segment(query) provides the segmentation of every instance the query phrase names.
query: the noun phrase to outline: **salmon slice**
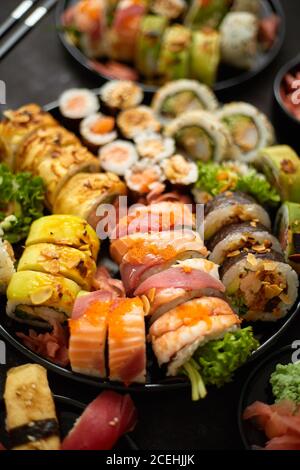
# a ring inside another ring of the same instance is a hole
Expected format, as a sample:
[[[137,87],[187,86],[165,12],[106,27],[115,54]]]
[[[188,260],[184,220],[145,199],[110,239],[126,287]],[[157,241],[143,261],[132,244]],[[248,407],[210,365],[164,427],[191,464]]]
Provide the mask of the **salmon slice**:
[[[146,344],[145,329],[144,308],[142,300],[139,298],[123,299],[119,298],[112,302],[111,309],[108,318],[108,332],[109,360],[110,380],[123,382],[127,385],[134,382],[141,383],[145,383],[146,369]]]
[[[106,377],[105,356],[105,348],[108,324],[107,319],[110,303],[109,301],[105,302],[94,301],[89,305],[84,315],[76,319],[69,320],[70,332],[69,355],[71,366],[73,371],[87,375],[104,378]]]

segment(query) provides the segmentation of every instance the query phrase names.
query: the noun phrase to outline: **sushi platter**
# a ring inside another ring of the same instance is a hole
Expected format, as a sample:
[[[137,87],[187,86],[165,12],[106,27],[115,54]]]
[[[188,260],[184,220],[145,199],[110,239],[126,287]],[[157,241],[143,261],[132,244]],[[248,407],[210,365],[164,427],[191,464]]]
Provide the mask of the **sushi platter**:
[[[138,81],[146,92],[154,92],[161,84],[171,80],[186,78],[192,78],[208,85],[219,91],[232,88],[250,79],[266,68],[276,57],[282,45],[285,34],[285,18],[279,0],[213,0],[202,5],[200,1],[175,0],[131,1],[117,2],[98,0],[90,0],[89,4],[75,0],[60,0],[57,7],[56,22],[59,36],[64,46],[77,62],[90,71],[105,79],[128,79]]]

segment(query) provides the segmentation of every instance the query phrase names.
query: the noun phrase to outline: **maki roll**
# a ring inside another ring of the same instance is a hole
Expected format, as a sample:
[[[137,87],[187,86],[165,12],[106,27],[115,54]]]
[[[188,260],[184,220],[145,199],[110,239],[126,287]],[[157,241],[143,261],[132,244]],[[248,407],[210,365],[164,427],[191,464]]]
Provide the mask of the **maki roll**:
[[[80,124],[80,133],[84,141],[87,145],[93,149],[97,149],[98,147],[102,146],[111,142],[117,138],[117,133],[115,127],[115,119],[110,116],[106,116],[99,113],[95,114],[92,114],[83,119]]]
[[[18,263],[18,272],[23,271],[35,271],[55,275],[60,275],[72,280],[78,284],[83,289],[91,291],[93,279],[96,273],[96,264],[89,251],[83,251],[67,246],[63,246],[47,243],[37,243],[26,247]]]
[[[222,20],[228,11],[230,7],[231,0],[192,0],[190,7],[185,18],[185,24],[195,29],[201,29],[207,27],[217,30]]]
[[[188,156],[196,160],[200,160],[204,162],[211,160],[220,161],[228,158],[232,149],[232,140],[230,134],[225,125],[220,122],[213,114],[205,111],[191,111],[183,114],[172,121],[165,127],[165,135],[169,137],[173,137],[178,147],[182,149]]]
[[[59,98],[59,107],[61,115],[66,118],[74,120],[79,120],[97,112],[100,106],[99,101],[96,95],[91,91],[87,89],[69,89],[61,94]]]
[[[234,0],[233,3],[231,10],[234,11],[244,12],[248,12],[253,14],[258,17],[260,11],[261,5],[261,4],[260,0]]]
[[[14,111],[12,110],[7,110],[3,112],[4,117],[2,121],[0,121],[0,161],[5,162],[13,171],[15,168],[15,160],[20,147],[24,140],[39,129],[44,128],[53,127],[58,125],[57,121],[48,113],[42,110],[38,105],[32,104],[28,104]]]
[[[140,105],[143,100],[143,92],[141,88],[135,83],[131,81],[127,80],[111,80],[103,85],[100,90],[100,97],[102,102],[107,110],[114,113]]]
[[[137,135],[134,139],[139,156],[146,159],[150,160],[153,162],[157,162],[161,161],[174,154],[175,150],[175,143],[173,139],[169,137],[165,137],[158,133],[150,132],[144,132]]]
[[[244,251],[248,252],[249,250],[259,254],[268,253],[272,250],[282,255],[282,249],[278,240],[263,226],[259,224],[251,224],[247,222],[243,223],[231,224],[223,227],[211,238],[208,244],[208,247],[210,251],[209,259],[215,263],[220,265],[228,258],[237,256]]]
[[[239,102],[235,103],[231,103],[224,106],[217,112],[217,116],[227,127],[231,135],[236,151],[236,158],[244,162],[250,163],[255,161],[258,157],[258,153],[262,148],[270,146],[275,143],[275,133],[272,125],[268,118],[256,108],[248,103]]]
[[[300,204],[289,202],[285,202],[278,212],[275,224],[277,228],[277,232],[285,257],[286,262],[288,262],[299,275],[300,273]]]
[[[151,9],[156,15],[160,15],[165,18],[172,20],[176,19],[182,16],[186,9],[186,4],[185,0],[154,0],[151,3]]]
[[[161,162],[161,166],[163,170],[165,176],[167,180],[176,185],[184,185],[184,186],[192,184],[196,182],[198,178],[198,167],[194,162],[187,159],[180,154],[176,154],[171,157],[166,159]]]
[[[97,258],[100,245],[99,240],[96,233],[93,229],[83,218],[73,215],[52,215],[43,217],[33,222],[26,242],[26,247],[39,243],[52,243],[56,245],[70,246],[78,249],[82,251],[90,251],[95,262]]]
[[[220,62],[220,33],[212,29],[207,29],[200,31],[193,31],[192,42],[190,50],[190,76],[195,79],[211,87],[213,86],[216,80],[218,69]]]
[[[117,140],[112,143],[106,145],[102,147],[99,151],[99,157],[101,168],[106,171],[114,173],[120,176],[124,176],[125,172],[133,166],[138,160],[138,155],[135,146],[131,143],[127,141],[123,140]]]
[[[8,316],[19,322],[38,327],[48,328],[50,322],[55,320],[63,324],[71,315],[75,300],[80,290],[80,286],[73,281],[60,276],[33,271],[21,271],[13,274],[7,290],[7,301],[6,312]]]
[[[247,195],[237,192],[227,192],[217,196],[205,205],[205,239],[208,240],[212,237],[223,227],[229,224],[249,221],[255,225],[258,223],[262,224],[268,231],[271,227],[270,217],[263,207],[256,203],[254,199]]]
[[[25,364],[8,370],[4,393],[4,397],[6,412],[6,428],[8,432],[11,446],[11,450],[60,450],[59,426],[56,414],[55,406],[47,378],[47,372],[45,368],[36,364]]]
[[[147,15],[142,20],[139,34],[137,39],[136,52],[135,65],[140,74],[147,79],[154,79],[158,74],[158,62],[161,46],[161,39],[167,26],[167,19],[165,15],[161,16],[155,15]]]
[[[251,13],[245,12],[230,12],[225,17],[220,27],[221,41],[221,59],[223,63],[242,69],[251,69],[257,54],[258,44],[258,32],[259,26],[257,17]]]
[[[221,270],[221,278],[226,288],[226,293],[242,318],[251,321],[276,321],[286,316],[290,309],[294,304],[298,295],[298,289],[299,283],[297,274],[289,265],[284,262],[284,258],[280,253],[273,251],[261,254],[254,252],[250,253],[244,252],[233,257],[227,258],[223,264]]]
[[[0,294],[5,294],[8,285],[11,278],[15,271],[14,262],[15,264],[14,252],[12,247],[9,242],[3,241],[0,237]]]
[[[191,43],[192,35],[190,30],[179,24],[175,24],[175,25],[168,27],[165,32],[162,39],[161,48],[158,61],[158,74],[163,81],[169,81],[187,77],[189,73],[189,51]]]
[[[161,130],[161,125],[154,114],[154,113],[150,107],[144,106],[143,105],[122,111],[118,116],[117,121],[118,126],[124,137],[130,139],[134,138],[138,134],[144,131],[148,131],[157,132]]]
[[[190,111],[204,110],[213,111],[217,109],[218,105],[217,99],[213,92],[208,87],[193,80],[181,79],[168,83],[160,88],[155,94],[152,101],[151,106],[157,116],[164,125],[180,115]]]
[[[146,194],[155,188],[157,184],[163,182],[165,178],[164,177],[161,167],[159,165],[155,164],[148,160],[144,159],[145,160],[140,161],[135,164],[129,169],[125,171],[125,181],[128,188],[135,193],[140,194]]]
[[[270,183],[277,189],[283,201],[300,202],[300,191],[299,187],[300,179],[300,161],[298,156],[291,147],[283,145],[265,148],[261,150],[257,163],[262,169]]]
[[[79,173],[68,181],[59,194],[56,200],[53,210],[54,214],[62,214],[78,216],[88,222],[88,224],[96,230],[97,224],[100,219],[97,215],[97,209],[103,204],[113,204],[118,196],[126,194],[126,185],[119,179],[117,175],[110,173]]]

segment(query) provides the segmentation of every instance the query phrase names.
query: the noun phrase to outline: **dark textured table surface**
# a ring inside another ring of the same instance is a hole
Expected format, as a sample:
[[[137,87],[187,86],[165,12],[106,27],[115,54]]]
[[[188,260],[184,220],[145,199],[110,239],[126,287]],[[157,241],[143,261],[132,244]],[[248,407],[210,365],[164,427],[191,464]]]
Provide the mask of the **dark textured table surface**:
[[[141,449],[241,449],[242,445],[238,430],[237,419],[237,405],[244,381],[256,363],[249,365],[238,373],[234,382],[219,390],[212,389],[205,401],[194,404],[190,399],[189,391],[133,394],[139,413],[139,423],[134,433],[135,440]],[[77,86],[94,87],[99,86],[99,80],[80,68],[63,49],[56,35],[54,20],[53,10],[35,29],[0,62],[0,80],[5,80],[7,87],[7,106],[16,107],[27,102],[37,102],[43,105],[54,100],[65,88]],[[287,29],[286,40],[279,56],[273,64],[257,78],[225,96],[219,96],[225,100],[246,100],[259,107],[270,116],[272,111],[273,83],[276,72],[282,65],[299,52],[300,34],[299,28],[300,2],[293,0],[282,0],[287,19]],[[52,390],[56,393],[88,402],[97,394],[97,390],[63,379],[57,375],[49,374]],[[295,320],[288,330],[272,348],[278,348],[296,339],[300,339],[300,318]],[[21,0],[0,0],[0,23],[8,14]],[[27,360],[7,345],[7,368]],[[0,365],[0,396],[2,395],[5,367]]]

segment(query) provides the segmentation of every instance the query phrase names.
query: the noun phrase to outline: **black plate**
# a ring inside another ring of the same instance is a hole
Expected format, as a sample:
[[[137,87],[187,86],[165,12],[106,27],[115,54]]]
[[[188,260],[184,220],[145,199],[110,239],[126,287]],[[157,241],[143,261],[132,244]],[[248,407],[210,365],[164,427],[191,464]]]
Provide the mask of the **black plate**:
[[[126,391],[168,391],[174,389],[186,388],[190,386],[189,381],[184,377],[166,377],[164,370],[159,368],[150,347],[147,353],[147,379],[145,385],[131,385],[129,388],[119,383],[107,381],[86,376],[71,371],[70,368],[61,367],[29,350],[18,338],[15,333],[21,331],[27,333],[28,329],[27,327],[12,320],[5,315],[5,304],[3,301],[0,305],[0,335],[9,343],[33,361],[42,365],[48,369],[70,379],[98,387],[104,389],[110,389]],[[252,355],[248,361],[254,360],[268,349],[279,337],[292,321],[298,313],[300,309],[300,297],[296,304],[290,312],[285,318],[273,323],[267,323],[259,322],[252,324],[255,336],[260,341],[260,346]],[[50,113],[67,128],[74,132],[78,131],[78,121],[75,125],[61,116],[57,102],[48,104],[45,108]],[[106,243],[103,243],[101,250],[101,259],[103,264],[108,256],[108,248]],[[95,89],[93,92],[98,95],[99,90]]]
[[[79,418],[86,406],[86,405],[73,399],[57,395],[54,395],[54,399],[56,408],[57,416],[59,423],[60,434],[62,439],[67,435],[74,425],[76,420]],[[4,401],[2,398],[0,401],[0,441],[7,449],[9,446],[8,437],[5,428],[5,415],[6,417]],[[124,435],[117,444],[116,449],[123,450],[137,450],[138,448],[134,441],[128,435]]]
[[[266,442],[266,437],[264,433],[260,431],[252,424],[250,420],[244,421],[242,418],[243,412],[247,406],[251,405],[254,401],[261,401],[268,404],[274,403],[274,399],[271,386],[269,382],[271,374],[273,373],[278,363],[286,365],[292,362],[292,354],[297,350],[290,345],[283,348],[271,354],[261,362],[251,374],[245,384],[241,393],[238,411],[239,429],[244,445],[248,449],[252,449],[252,446],[256,446],[263,447]]]
[[[286,26],[285,16],[281,5],[280,0],[261,0],[262,8],[262,18],[274,13],[281,17],[281,21],[280,28],[276,40],[270,50],[264,53],[257,54],[255,65],[251,70],[245,71],[223,65],[221,65],[217,81],[214,86],[214,91],[221,91],[229,89],[239,85],[249,80],[254,77],[266,68],[275,58],[279,52],[284,41]],[[74,59],[91,72],[104,80],[110,79],[94,70],[89,63],[89,60],[81,50],[72,44],[67,38],[62,28],[61,18],[64,11],[79,0],[59,0],[56,12],[56,24],[59,37],[66,50],[71,54]],[[157,90],[157,86],[148,85],[140,83],[145,92],[153,93]]]

